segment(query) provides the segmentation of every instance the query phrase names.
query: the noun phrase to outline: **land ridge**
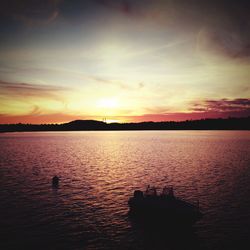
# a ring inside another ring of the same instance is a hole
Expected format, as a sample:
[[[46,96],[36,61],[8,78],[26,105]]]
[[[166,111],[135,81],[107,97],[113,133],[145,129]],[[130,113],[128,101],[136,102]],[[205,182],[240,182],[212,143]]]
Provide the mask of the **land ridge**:
[[[0,132],[8,132],[43,131],[95,131],[102,130],[106,131],[111,130],[250,130],[250,116],[248,117],[234,118],[230,118],[222,119],[224,118],[212,119],[189,120],[183,121],[168,121],[156,122],[150,121],[134,123],[108,123],[100,121],[92,120],[76,120],[65,123],[59,124],[25,124],[21,123],[13,124],[0,124]]]

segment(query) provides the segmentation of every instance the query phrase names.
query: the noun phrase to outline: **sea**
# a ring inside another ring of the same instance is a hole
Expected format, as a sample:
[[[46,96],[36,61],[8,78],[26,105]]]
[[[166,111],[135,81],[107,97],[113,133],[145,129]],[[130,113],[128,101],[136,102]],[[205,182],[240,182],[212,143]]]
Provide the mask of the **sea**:
[[[234,249],[250,249],[250,131],[81,131],[79,132],[21,132],[0,134],[0,249],[84,249],[88,250],[105,249],[153,249],[205,249],[209,250]],[[167,223],[158,228],[157,223],[151,228],[132,220],[128,215],[128,200],[136,189],[145,190],[147,185],[156,186],[159,193],[164,186],[173,186],[175,196],[193,203],[198,203],[204,216],[191,228],[172,230],[171,225]],[[51,180],[56,175],[60,177],[59,188],[52,188]]]

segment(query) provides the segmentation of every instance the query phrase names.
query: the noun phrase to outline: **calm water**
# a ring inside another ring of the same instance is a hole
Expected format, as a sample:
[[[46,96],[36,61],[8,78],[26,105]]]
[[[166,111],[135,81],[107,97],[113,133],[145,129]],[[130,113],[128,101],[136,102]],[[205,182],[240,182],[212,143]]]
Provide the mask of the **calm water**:
[[[0,134],[0,205],[1,249],[142,249],[185,249],[217,249],[245,249],[242,244],[249,244],[250,212],[250,132],[236,131],[118,131],[116,132],[64,132],[8,133]],[[204,218],[185,236],[181,234],[174,237],[164,232],[158,232],[156,228],[149,230],[133,223],[127,217],[128,208],[127,201],[134,189],[144,188],[149,184],[161,187],[167,184],[174,185],[177,196],[193,201],[199,199],[201,207],[205,214]],[[58,174],[61,178],[60,188],[56,190],[51,189],[51,177]]]

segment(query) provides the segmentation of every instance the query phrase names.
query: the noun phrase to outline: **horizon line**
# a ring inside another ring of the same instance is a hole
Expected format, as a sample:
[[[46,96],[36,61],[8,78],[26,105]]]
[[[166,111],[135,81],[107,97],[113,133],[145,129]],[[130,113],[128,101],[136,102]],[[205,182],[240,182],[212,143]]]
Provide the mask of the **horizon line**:
[[[233,117],[222,118],[224,117],[212,118],[211,118],[192,119],[188,119],[176,121],[172,120],[166,121],[167,120],[157,121],[148,121],[130,122],[109,122],[91,119],[81,119],[71,120],[66,122],[58,123],[42,123],[38,124],[34,123],[24,123],[20,122],[16,123],[0,123],[0,126],[5,125],[32,125],[36,126],[45,125],[62,125],[72,123],[78,121],[89,121],[101,123],[109,125],[110,124],[132,124],[151,123],[173,123],[192,122],[197,121],[216,120],[227,120],[234,119],[238,120],[243,119],[249,119],[250,117],[250,116],[235,117],[231,116]]]

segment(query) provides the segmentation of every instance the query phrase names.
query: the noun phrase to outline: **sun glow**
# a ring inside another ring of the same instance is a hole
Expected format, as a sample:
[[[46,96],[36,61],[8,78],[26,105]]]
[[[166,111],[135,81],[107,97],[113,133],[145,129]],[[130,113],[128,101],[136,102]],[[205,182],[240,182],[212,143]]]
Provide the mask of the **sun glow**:
[[[108,123],[118,123],[122,121],[115,119],[117,120],[113,119],[105,119],[105,122]]]
[[[185,4],[180,4],[181,1],[144,1],[117,1],[113,0],[101,1],[12,1],[11,7],[2,7],[6,12],[2,19],[4,25],[0,26],[0,31],[4,38],[0,40],[0,123],[55,123],[81,119],[93,119],[102,120],[107,117],[107,122],[130,122],[199,119],[219,117],[249,116],[250,112],[249,106],[250,94],[249,82],[250,76],[249,38],[248,17],[244,0],[233,1],[222,4],[218,1],[203,1],[204,5],[189,1]],[[42,11],[37,11],[37,2],[46,2]],[[236,6],[237,1],[237,11],[233,17],[231,12]],[[244,7],[240,7],[240,1],[244,2]],[[52,15],[58,11],[59,15]]]
[[[97,106],[101,108],[106,108],[113,109],[118,107],[118,100],[115,98],[103,98],[97,101]]]

